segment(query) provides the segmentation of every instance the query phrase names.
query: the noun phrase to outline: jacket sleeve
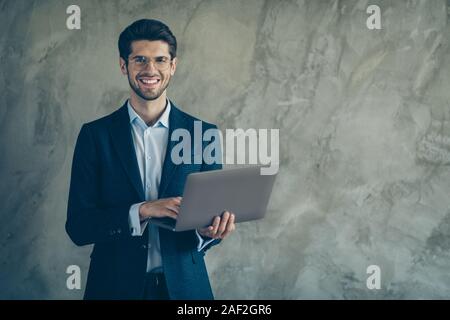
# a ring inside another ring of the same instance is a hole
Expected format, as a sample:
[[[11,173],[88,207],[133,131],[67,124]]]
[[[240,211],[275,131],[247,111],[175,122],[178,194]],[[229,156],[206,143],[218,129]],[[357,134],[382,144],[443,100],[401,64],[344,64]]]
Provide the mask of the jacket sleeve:
[[[102,207],[99,203],[99,187],[100,167],[94,142],[89,125],[84,124],[82,127],[77,140],[74,152],[72,167],[67,213],[67,218],[65,226],[66,231],[71,239],[76,245],[81,246],[94,243],[111,241],[125,237],[130,237],[128,217],[130,206],[116,207]]]

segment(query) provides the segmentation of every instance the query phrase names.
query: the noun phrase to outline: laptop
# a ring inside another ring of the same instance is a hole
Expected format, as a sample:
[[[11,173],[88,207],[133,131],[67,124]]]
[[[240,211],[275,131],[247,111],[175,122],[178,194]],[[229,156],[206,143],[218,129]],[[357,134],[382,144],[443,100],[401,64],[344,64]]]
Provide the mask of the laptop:
[[[173,219],[169,217],[159,218],[151,218],[150,222],[161,227],[177,232],[206,227],[212,224],[214,217],[220,215],[225,211],[232,211],[235,215],[235,223],[260,219],[265,216],[267,207],[272,190],[276,175],[261,175],[260,170],[262,165],[255,166],[211,171],[193,173],[188,175],[184,189],[183,197],[177,219]]]

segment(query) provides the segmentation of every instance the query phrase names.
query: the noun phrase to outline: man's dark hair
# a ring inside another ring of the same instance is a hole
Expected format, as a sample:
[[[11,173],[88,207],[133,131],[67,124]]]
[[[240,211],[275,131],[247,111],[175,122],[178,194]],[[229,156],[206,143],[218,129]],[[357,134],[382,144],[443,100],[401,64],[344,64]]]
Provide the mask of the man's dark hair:
[[[123,30],[119,37],[118,45],[120,56],[126,61],[128,61],[128,57],[132,50],[131,45],[133,41],[145,40],[154,41],[163,41],[167,43],[169,47],[169,52],[172,59],[176,57],[177,46],[177,42],[175,37],[167,25],[160,21],[152,19],[142,19],[134,22]]]

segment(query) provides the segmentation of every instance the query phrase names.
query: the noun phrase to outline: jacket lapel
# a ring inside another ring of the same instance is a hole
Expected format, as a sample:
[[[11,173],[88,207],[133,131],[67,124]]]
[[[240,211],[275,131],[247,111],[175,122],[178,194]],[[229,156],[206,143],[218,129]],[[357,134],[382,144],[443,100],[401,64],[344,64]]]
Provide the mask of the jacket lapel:
[[[127,104],[126,102],[117,112],[111,123],[110,130],[114,147],[129,178],[131,183],[137,192],[141,201],[145,200],[143,188],[139,171],[132,135],[131,133],[130,120],[127,108]]]
[[[171,141],[171,137],[174,130],[181,128],[187,129],[191,134],[193,129],[189,125],[189,123],[186,118],[180,110],[171,102],[171,110],[169,116],[169,131],[168,140],[161,177],[161,181],[158,194],[159,194],[159,198],[164,197],[169,186],[179,165],[175,165],[171,159],[171,152],[173,148],[178,142],[176,141]]]

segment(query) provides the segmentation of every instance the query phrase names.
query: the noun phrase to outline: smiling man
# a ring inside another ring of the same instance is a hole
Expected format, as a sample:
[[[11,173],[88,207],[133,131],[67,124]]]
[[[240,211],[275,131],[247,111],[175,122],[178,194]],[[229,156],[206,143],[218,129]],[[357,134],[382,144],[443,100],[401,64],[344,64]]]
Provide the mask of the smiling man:
[[[166,96],[171,77],[175,74],[177,63],[176,51],[177,45],[176,39],[168,27],[160,21],[144,19],[135,22],[126,28],[119,36],[120,70],[127,77],[130,87],[130,97],[121,108],[107,116],[82,126],[76,145],[73,159],[66,227],[67,232],[74,243],[80,246],[94,244],[84,299],[214,299],[204,260],[205,252],[226,237],[235,229],[234,214],[229,212],[219,213],[210,226],[202,229],[182,232],[175,232],[159,228],[151,223],[152,218],[169,217],[176,219],[180,206],[183,189],[188,174],[195,172],[221,169],[221,163],[206,164],[184,163],[175,165],[170,156],[174,143],[170,138],[175,129],[184,129],[193,134],[195,120],[199,120],[181,111]],[[203,132],[216,126],[202,121]],[[208,147],[206,141],[201,148]]]

